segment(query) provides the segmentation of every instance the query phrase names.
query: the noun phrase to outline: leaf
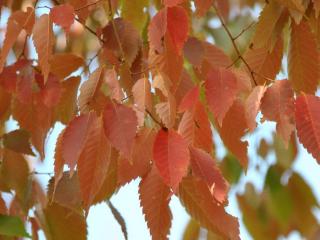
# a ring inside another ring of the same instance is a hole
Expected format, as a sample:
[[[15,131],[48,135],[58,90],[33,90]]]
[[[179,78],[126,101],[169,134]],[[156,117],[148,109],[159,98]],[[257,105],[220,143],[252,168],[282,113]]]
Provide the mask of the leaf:
[[[118,101],[119,103],[124,97],[124,93],[123,95],[122,89],[118,80],[116,71],[113,69],[107,69],[109,70],[105,70],[104,74],[105,74],[104,78],[110,90],[110,97]]]
[[[229,150],[237,157],[241,164],[243,168],[247,168],[248,160],[247,153],[247,149],[248,143],[240,140],[244,134],[247,128],[247,123],[245,115],[245,108],[243,103],[239,100],[235,100],[232,106],[229,110],[224,119],[220,131],[220,135],[224,143]]]
[[[174,50],[176,54],[180,55],[184,44],[188,37],[189,25],[188,16],[186,11],[184,8],[177,6],[173,7],[165,8],[159,11],[152,19],[149,25],[148,33],[148,37],[151,45],[158,53],[162,53],[164,49],[163,50],[164,44],[164,38],[167,33],[172,42]]]
[[[60,180],[63,176],[63,169],[65,162],[65,161],[62,155],[62,145],[63,137],[65,130],[63,130],[59,135],[55,146],[54,159],[54,185],[53,190],[52,192],[54,193]]]
[[[236,218],[230,215],[225,211],[223,206],[219,205],[213,200],[209,190],[203,181],[194,179],[190,176],[183,179],[179,189],[179,198],[183,204],[186,209],[194,219],[198,221],[201,225],[211,231],[216,233],[220,235],[226,239],[240,239],[239,234],[239,226],[238,222]]]
[[[89,79],[82,84],[80,90],[80,94],[78,98],[78,104],[82,113],[86,113],[90,111],[91,109],[95,109],[98,104],[99,99],[98,98],[100,90],[101,85],[104,77],[104,67],[99,67],[90,75]]]
[[[52,56],[49,61],[50,65],[50,72],[57,76],[58,78],[63,79],[67,77],[74,72],[80,67],[84,65],[84,61],[82,57],[75,55],[71,53],[59,53],[52,55]]]
[[[43,14],[36,22],[33,29],[33,41],[38,55],[39,63],[40,66],[44,77],[44,82],[46,82],[49,74],[50,68],[49,60],[50,60],[54,43],[54,34],[52,28],[52,21],[48,14]]]
[[[145,115],[145,111],[146,109],[150,111],[151,111],[152,107],[152,103],[151,86],[149,80],[146,78],[140,78],[134,85],[132,89],[133,96],[135,105],[137,106],[137,110],[136,112],[139,124],[139,126],[143,126],[144,122]]]
[[[122,232],[126,240],[128,239],[127,227],[126,226],[125,221],[121,214],[120,213],[114,206],[111,202],[112,201],[107,201],[107,203],[112,213],[112,214],[115,218],[118,223],[121,227]]]
[[[163,0],[163,4],[168,7],[172,7],[177,5],[185,1],[183,0]]]
[[[34,156],[35,156],[31,148],[30,141],[29,143],[30,135],[27,131],[22,129],[17,129],[19,130],[15,130],[3,135],[2,137],[3,139],[3,146],[18,153],[28,154]]]
[[[167,185],[173,189],[173,191],[176,191],[180,182],[187,172],[190,157],[187,144],[183,138],[177,133],[173,130],[167,130],[161,129],[157,134],[154,144],[153,149],[153,159],[161,177],[166,185]]]
[[[291,135],[294,130],[295,126],[294,111],[294,94],[290,84],[286,79],[281,81],[276,81],[272,86],[267,89],[261,102],[261,110],[264,117],[269,120],[277,122],[277,133],[279,133],[287,146]]]
[[[137,134],[135,138],[134,143],[132,150],[132,155],[130,159],[119,158],[118,165],[118,184],[121,186],[140,176],[140,177],[144,177],[148,173],[150,169],[152,157],[152,153],[153,145],[156,133],[153,129],[143,128]]]
[[[192,218],[191,218],[188,223],[184,231],[183,236],[183,240],[197,240],[199,239],[200,231],[200,226],[198,222]]]
[[[108,103],[105,108],[103,113],[104,121],[104,129],[107,137],[110,141],[113,146],[121,152],[125,157],[129,157],[131,153],[131,149],[133,145],[137,129],[137,118],[134,111],[130,108],[124,105],[116,103]]]
[[[120,18],[115,18],[112,23],[110,23],[102,29],[102,38],[104,41],[104,47],[112,52],[117,59],[119,59],[119,62],[126,62],[130,68],[138,53],[139,48],[141,44],[141,39],[140,41],[139,33],[132,24],[132,23],[124,19]],[[120,48],[118,41],[118,37],[121,44]],[[124,56],[121,55],[124,54]]]
[[[183,51],[184,51],[184,55],[188,61],[196,67],[200,67],[204,59],[204,57],[205,51],[203,42],[198,39],[194,37],[189,37],[184,46]]]
[[[87,227],[86,222],[84,216],[81,215],[67,208],[63,207],[56,203],[48,205],[44,210],[45,222],[45,230],[46,228],[45,234],[47,239],[76,240],[83,240],[87,239]]]
[[[181,101],[179,107],[179,112],[183,112],[187,110],[192,109],[198,101],[200,93],[199,87],[195,87],[188,91],[188,92]]]
[[[263,9],[260,14],[259,20],[257,24],[255,33],[252,41],[253,43],[253,47],[256,48],[266,47],[271,43],[272,37],[275,31],[278,21],[280,18],[283,11],[283,7],[279,5],[276,1],[270,1],[270,3],[265,5]]]
[[[110,144],[105,135],[103,127],[103,121],[102,116],[98,118],[95,114],[91,126],[88,131],[86,140],[79,158],[77,166],[80,186],[80,188],[82,195],[83,204],[86,211],[88,211],[90,205],[93,201],[95,196],[101,188],[107,173],[110,162],[111,150]]]
[[[320,1],[318,0],[312,0],[315,12],[316,18],[320,17],[319,16],[320,8]]]
[[[47,81],[43,87],[41,89],[40,93],[39,93],[41,100],[46,107],[51,108],[57,105],[59,102],[61,94],[61,87],[59,79],[55,76],[51,74],[48,75]]]
[[[248,97],[245,102],[245,115],[247,122],[248,127],[251,132],[256,128],[256,117],[260,109],[261,101],[262,98],[266,90],[266,87],[264,86],[256,86],[252,91]]]
[[[201,149],[192,147],[190,147],[191,163],[191,167],[194,175],[202,179],[206,183],[211,194],[216,200],[218,202],[224,204],[227,200],[227,195],[229,187],[228,183],[224,178],[218,167],[216,165],[215,160],[212,159],[210,155]]]
[[[60,25],[64,30],[67,34],[69,32],[70,28],[74,21],[75,15],[75,14],[73,6],[67,3],[68,4],[63,4],[53,7],[50,11],[50,16],[55,24]]]
[[[80,190],[78,174],[76,173],[71,176],[70,177],[70,172],[62,172],[61,175],[60,181],[58,182],[56,186],[54,185],[57,181],[56,177],[50,179],[48,186],[47,195],[50,202],[50,204],[55,203],[80,213],[82,212],[82,205],[81,192]]]
[[[184,8],[180,7],[173,7],[171,8],[167,8],[167,30],[168,34],[172,40],[174,46],[177,54],[180,54],[184,44],[188,37],[189,25],[188,17],[187,13]]]
[[[312,94],[316,91],[318,83],[319,77],[319,53],[318,53],[316,41],[313,35],[309,26],[305,21],[301,21],[300,25],[296,25],[293,21],[291,24],[291,35],[289,47],[288,60],[288,64],[289,80],[294,90],[299,93],[301,91]]]
[[[296,108],[295,112],[297,133],[299,140],[307,150],[320,164],[320,113],[319,109],[320,103],[320,98],[315,96],[309,95],[303,95],[305,94],[299,96],[296,100]]]
[[[31,237],[26,231],[24,224],[19,217],[13,216],[8,216],[0,214],[0,234],[5,236],[16,237],[22,237],[31,238]]]
[[[273,48],[269,53],[268,48],[264,47],[258,48],[248,49],[244,56],[245,60],[246,60],[250,67],[256,74],[254,74],[256,82],[260,85],[262,85],[269,81],[268,78],[273,80],[276,76],[280,70],[283,53],[283,40],[280,38],[278,38]]]
[[[11,14],[8,20],[7,25],[5,37],[3,41],[3,45],[1,50],[0,61],[0,72],[2,72],[3,68],[4,65],[7,59],[8,54],[10,50],[13,46],[17,39],[20,33],[23,29],[27,32],[28,35],[31,35],[32,30],[35,20],[35,13],[33,8],[29,7],[28,7],[26,12],[20,11],[20,10],[15,12]]]
[[[169,229],[170,231],[172,215],[169,207],[169,203],[171,194],[170,189],[163,182],[157,171],[156,167],[154,165],[150,172],[143,178],[139,185],[139,195],[140,203],[149,229],[152,237],[152,239],[168,239]]]
[[[54,120],[59,121],[64,124],[65,124],[66,126],[76,113],[77,111],[77,95],[78,89],[80,82],[80,77],[71,77],[61,82],[61,96],[58,103],[57,104],[54,109]]]
[[[174,97],[170,92],[168,96],[167,102],[158,103],[155,107],[156,109],[156,111],[160,118],[167,128],[173,128],[175,123],[176,117],[176,102]]]
[[[87,140],[88,135],[90,131],[90,128],[92,128],[96,118],[95,113],[88,113],[90,114],[81,115],[73,119],[67,126],[63,135],[62,142],[62,156],[65,162],[70,169],[71,173],[73,172],[76,165],[83,149]]]
[[[42,103],[39,95],[33,95],[32,103],[28,104],[24,104],[17,100],[13,101],[12,114],[14,119],[18,121],[20,127],[30,132],[31,136],[31,141],[36,149],[40,154],[41,159],[44,159],[45,151],[44,147],[47,134],[52,124],[52,111],[46,106]]]
[[[194,4],[195,2],[196,12],[199,17],[204,16],[209,9],[212,5],[213,0],[195,0],[194,2]]]
[[[186,140],[189,145],[196,147],[201,148],[210,153],[212,151],[213,147],[212,135],[211,126],[209,121],[208,116],[203,105],[198,101],[195,105],[193,109],[187,110],[183,115],[178,128],[178,133]]]
[[[144,8],[146,8],[150,5],[148,0],[128,0],[123,4],[122,5],[122,9],[121,14],[123,18],[129,21],[141,32],[145,26],[146,22],[148,19],[148,15],[145,11],[144,13]]]
[[[227,112],[232,105],[237,93],[237,81],[235,76],[230,70],[219,68],[218,69],[212,68],[212,70],[208,73],[207,78],[205,82],[205,92],[209,107],[221,127],[221,125],[224,117]]]

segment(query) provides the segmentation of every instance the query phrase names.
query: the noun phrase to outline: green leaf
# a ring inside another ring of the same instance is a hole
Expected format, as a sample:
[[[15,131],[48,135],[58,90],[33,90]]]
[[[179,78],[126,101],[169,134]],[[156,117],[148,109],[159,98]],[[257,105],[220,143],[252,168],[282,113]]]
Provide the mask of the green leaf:
[[[31,237],[26,231],[23,223],[19,217],[3,215],[0,215],[0,235],[10,236],[15,237],[24,237],[31,238]]]

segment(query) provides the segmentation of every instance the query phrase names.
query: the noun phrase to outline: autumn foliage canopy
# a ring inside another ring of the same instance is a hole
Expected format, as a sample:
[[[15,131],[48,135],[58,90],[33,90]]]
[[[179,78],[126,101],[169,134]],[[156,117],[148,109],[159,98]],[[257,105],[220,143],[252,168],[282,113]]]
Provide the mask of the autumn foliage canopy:
[[[2,14],[9,14],[1,39],[0,73],[0,239],[13,239],[31,236],[37,240],[40,229],[48,239],[58,240],[87,239],[86,218],[92,205],[105,201],[121,226],[124,236],[128,238],[125,222],[135,219],[124,219],[108,199],[133,179],[141,179],[138,192],[143,213],[152,239],[167,239],[170,234],[172,215],[169,205],[170,199],[176,195],[192,218],[184,233],[184,239],[197,239],[201,228],[207,232],[207,239],[240,239],[239,219],[226,212],[229,190],[252,169],[248,151],[249,143],[246,138],[265,126],[265,122],[275,122],[275,131],[270,140],[260,139],[256,148],[256,157],[262,163],[272,151],[276,160],[267,167],[261,192],[256,191],[252,184],[248,183],[245,192],[237,196],[244,224],[255,240],[276,239],[295,230],[308,239],[319,239],[319,227],[312,210],[318,203],[310,188],[292,167],[299,142],[320,164],[320,99],[316,94],[320,77],[319,51],[320,43],[320,0],[152,0],[82,0],[22,1],[2,0]],[[36,168],[43,161],[48,161],[46,154],[49,148],[55,148],[53,173],[44,190],[42,186],[43,176]],[[48,145],[47,140],[58,122],[65,125],[54,145]],[[215,136],[221,139],[227,152],[222,160],[217,157]],[[259,9],[259,18],[253,18],[253,8]],[[10,129],[13,122],[17,123],[18,128]]]

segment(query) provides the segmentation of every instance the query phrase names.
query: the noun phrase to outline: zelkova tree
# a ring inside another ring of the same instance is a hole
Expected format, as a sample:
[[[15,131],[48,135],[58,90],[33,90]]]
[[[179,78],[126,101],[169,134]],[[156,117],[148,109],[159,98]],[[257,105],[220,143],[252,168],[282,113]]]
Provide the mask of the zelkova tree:
[[[244,194],[236,195],[245,226],[255,240],[276,239],[297,230],[305,239],[320,239],[320,229],[313,211],[319,205],[309,186],[292,167],[299,143],[320,163],[320,99],[316,94],[320,77],[319,51],[320,41],[320,0],[121,0],[54,0],[50,1],[26,0],[2,0],[2,20],[9,16],[2,32],[0,62],[0,239],[15,239],[25,237],[38,238],[39,231],[43,231],[46,238],[56,240],[87,239],[87,217],[92,205],[105,201],[120,225],[125,238],[129,238],[125,222],[135,219],[124,219],[108,199],[133,179],[141,179],[138,192],[143,213],[152,239],[169,239],[172,216],[169,204],[171,198],[176,195],[191,217],[183,238],[196,240],[203,231],[207,239],[240,239],[239,219],[226,212],[229,190],[252,169],[252,163],[257,169],[271,154],[275,159],[265,172],[263,189],[257,192],[252,184],[248,183]],[[276,123],[275,131],[270,140],[258,138],[256,160],[248,159],[248,142],[244,137],[252,135],[269,121]],[[40,161],[48,161],[46,154],[49,148],[55,148],[54,171],[46,189],[42,189],[43,174],[36,169]],[[65,126],[53,147],[45,143],[58,121]],[[217,158],[215,135],[220,137],[227,152],[223,159]],[[259,19],[252,17],[260,11]],[[18,127],[11,130],[15,121]]]

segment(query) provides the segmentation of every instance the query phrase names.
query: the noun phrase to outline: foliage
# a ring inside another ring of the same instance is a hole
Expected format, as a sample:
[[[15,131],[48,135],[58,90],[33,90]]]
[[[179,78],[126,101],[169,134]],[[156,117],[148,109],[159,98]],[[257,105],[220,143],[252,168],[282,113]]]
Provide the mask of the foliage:
[[[198,239],[202,228],[206,230],[208,239],[240,239],[239,220],[225,211],[228,204],[228,193],[251,168],[252,161],[248,156],[248,142],[242,138],[254,134],[267,121],[276,122],[276,130],[271,141],[262,139],[256,151],[262,160],[274,153],[276,159],[267,169],[262,191],[258,191],[249,182],[244,193],[237,195],[245,226],[255,239],[276,239],[295,230],[308,239],[319,239],[319,227],[312,210],[319,205],[310,188],[292,167],[297,154],[297,139],[320,164],[320,98],[316,96],[320,75],[319,53],[320,41],[320,0],[314,0],[124,0],[54,0],[45,2],[34,0],[16,1],[4,0],[0,2],[3,12],[9,13],[1,48],[0,61],[0,239],[13,239],[24,236],[38,239],[38,232],[42,229],[47,239],[87,239],[86,218],[92,205],[106,201],[113,215],[120,225],[126,239],[131,237],[127,232],[125,220],[110,201],[110,197],[132,180],[140,178],[139,191],[140,202],[152,239],[168,239],[172,218],[169,202],[176,195],[192,218],[184,234],[183,239]],[[58,121],[66,126],[56,141],[54,161],[54,177],[50,180],[46,191],[42,189],[35,165],[46,158],[47,139]],[[218,159],[213,135],[219,135],[227,151],[225,159]],[[254,6],[261,10],[259,19],[254,20],[251,13]],[[7,127],[14,120],[18,123],[19,129],[9,131]],[[31,232],[27,233],[23,224],[31,226]],[[288,69],[288,79],[281,79],[278,74],[286,75]]]

